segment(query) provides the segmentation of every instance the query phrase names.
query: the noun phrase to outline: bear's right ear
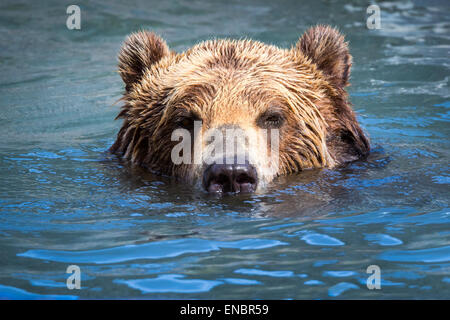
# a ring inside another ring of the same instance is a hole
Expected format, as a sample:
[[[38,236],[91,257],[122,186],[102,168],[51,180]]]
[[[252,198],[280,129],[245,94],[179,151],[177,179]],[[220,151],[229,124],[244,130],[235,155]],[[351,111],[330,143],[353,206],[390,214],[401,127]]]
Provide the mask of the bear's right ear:
[[[126,86],[126,90],[129,91],[134,84],[141,80],[141,78],[147,68],[160,60],[165,56],[169,55],[170,51],[165,41],[153,33],[146,31],[142,31],[132,34],[126,39],[119,53],[119,72]]]
[[[338,87],[342,88],[348,85],[348,81],[350,76],[350,71],[352,63],[352,56],[350,55],[347,42],[345,42],[344,37],[337,29],[324,25],[318,25],[307,30],[300,39],[296,45],[296,49],[301,51],[306,56],[314,63],[315,63],[324,74],[328,76],[329,81]]]

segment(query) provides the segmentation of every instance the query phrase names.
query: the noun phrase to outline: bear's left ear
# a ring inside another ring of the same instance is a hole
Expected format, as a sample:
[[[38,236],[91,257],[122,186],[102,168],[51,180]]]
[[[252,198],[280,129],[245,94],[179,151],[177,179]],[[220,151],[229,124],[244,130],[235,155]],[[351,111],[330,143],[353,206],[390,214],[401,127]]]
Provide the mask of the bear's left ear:
[[[119,72],[126,86],[126,90],[129,91],[132,86],[139,81],[144,73],[146,68],[150,68],[151,65],[159,61],[165,56],[169,55],[170,51],[165,41],[161,38],[152,32],[144,31],[140,31],[129,36],[124,43],[119,54]]]
[[[319,25],[308,29],[299,40],[296,45],[296,49],[301,51],[306,56],[311,59],[312,62],[316,64],[321,71],[328,76],[329,81],[336,86],[342,88],[348,85],[350,70],[352,63],[352,56],[350,55],[347,42],[345,42],[344,37],[339,31],[329,26]]]

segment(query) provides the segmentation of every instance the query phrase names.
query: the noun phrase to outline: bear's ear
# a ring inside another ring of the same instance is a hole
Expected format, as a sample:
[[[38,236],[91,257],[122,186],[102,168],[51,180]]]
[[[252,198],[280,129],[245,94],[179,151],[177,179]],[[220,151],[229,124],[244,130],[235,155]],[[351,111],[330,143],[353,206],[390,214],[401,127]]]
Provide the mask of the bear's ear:
[[[296,49],[301,51],[306,56],[311,59],[312,62],[316,64],[321,71],[329,77],[329,81],[336,86],[342,88],[349,84],[348,83],[352,61],[352,56],[350,55],[347,42],[345,42],[344,37],[339,31],[329,26],[318,25],[307,30],[299,40],[296,45]]]
[[[129,91],[132,85],[140,81],[145,70],[165,56],[169,55],[170,51],[165,41],[153,33],[146,31],[140,31],[129,36],[123,44],[119,54],[119,72],[126,86],[126,90]]]

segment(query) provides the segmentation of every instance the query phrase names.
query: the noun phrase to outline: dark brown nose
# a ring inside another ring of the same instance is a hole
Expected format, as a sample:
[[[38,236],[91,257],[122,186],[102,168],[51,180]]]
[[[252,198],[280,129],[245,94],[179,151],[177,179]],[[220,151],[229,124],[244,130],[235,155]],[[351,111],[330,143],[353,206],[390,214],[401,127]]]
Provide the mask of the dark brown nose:
[[[257,184],[257,176],[256,169],[251,164],[212,164],[204,171],[203,178],[203,185],[206,191],[213,193],[223,193],[227,192],[250,193],[255,191]]]

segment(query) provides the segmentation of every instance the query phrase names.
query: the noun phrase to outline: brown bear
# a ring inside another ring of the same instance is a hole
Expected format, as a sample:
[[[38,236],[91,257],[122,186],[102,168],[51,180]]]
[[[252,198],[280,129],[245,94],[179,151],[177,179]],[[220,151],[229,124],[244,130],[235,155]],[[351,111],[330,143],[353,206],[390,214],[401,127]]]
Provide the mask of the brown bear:
[[[187,183],[197,184],[209,192],[251,192],[278,176],[313,168],[332,168],[365,157],[369,152],[369,142],[357,121],[348,99],[345,88],[349,83],[352,58],[343,36],[335,29],[328,26],[316,26],[306,31],[293,48],[285,49],[251,40],[213,40],[202,42],[181,53],[171,51],[164,40],[153,33],[143,31],[130,35],[123,44],[119,57],[119,72],[125,84],[124,104],[117,118],[123,118],[123,124],[110,150],[137,165],[157,173],[176,177]],[[219,142],[230,130],[241,130],[245,135],[261,137],[263,130],[267,139],[243,139],[235,152],[235,146],[225,153],[206,148]],[[178,156],[191,160],[197,156],[197,161],[174,161],[174,150],[180,142],[179,136],[174,138],[174,132],[179,128],[191,134],[190,146],[198,142],[197,147],[178,150]],[[221,138],[204,139],[202,134],[211,129],[224,133]],[[247,155],[239,162],[235,160],[242,151]]]

